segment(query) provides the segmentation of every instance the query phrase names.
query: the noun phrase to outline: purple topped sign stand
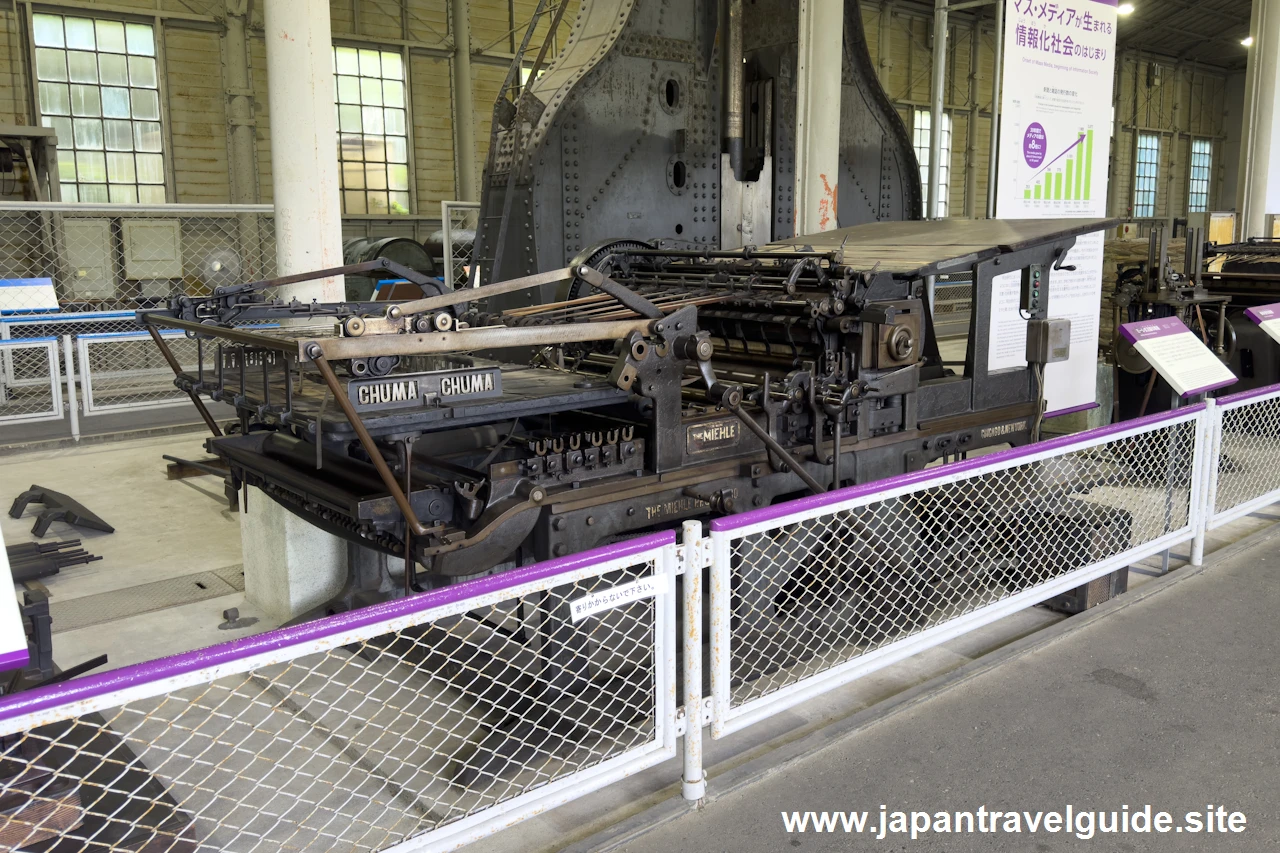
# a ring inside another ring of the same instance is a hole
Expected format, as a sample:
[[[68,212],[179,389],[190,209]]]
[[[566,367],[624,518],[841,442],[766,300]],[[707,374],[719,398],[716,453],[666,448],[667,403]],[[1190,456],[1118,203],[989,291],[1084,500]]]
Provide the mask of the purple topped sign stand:
[[[1121,324],[1120,333],[1137,350],[1181,398],[1185,399],[1234,384],[1238,379],[1206,345],[1176,316]]]

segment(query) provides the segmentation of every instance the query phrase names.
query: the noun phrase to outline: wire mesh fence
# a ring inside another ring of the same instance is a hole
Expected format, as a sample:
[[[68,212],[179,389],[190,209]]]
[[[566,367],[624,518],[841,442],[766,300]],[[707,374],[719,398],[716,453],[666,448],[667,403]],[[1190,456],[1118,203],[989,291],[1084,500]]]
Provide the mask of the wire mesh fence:
[[[479,281],[474,274],[472,261],[481,205],[473,202],[441,201],[441,211],[444,240],[443,250],[445,270],[445,278],[455,289],[478,285]]]
[[[1217,527],[1276,499],[1280,494],[1280,466],[1275,463],[1280,456],[1280,385],[1223,397],[1214,410],[1218,421],[1218,452],[1211,485],[1209,527]]]
[[[57,338],[34,338],[23,340],[0,341],[0,423],[22,423],[58,419],[63,416],[63,402]]]
[[[189,403],[190,398],[175,387],[173,373],[148,333],[122,331],[78,336],[76,340],[77,352],[77,365],[83,398],[84,413],[88,415],[127,408],[140,408]],[[181,366],[194,372],[198,364],[197,342],[180,333],[163,333],[164,338]]]
[[[1171,537],[1191,538],[1200,446],[1198,414],[1184,414],[1151,427],[1133,427],[1113,437],[1020,449],[963,464],[896,490],[893,481],[854,489],[845,501],[833,492],[822,509],[761,509],[768,518],[753,524],[754,513],[713,523],[722,605],[718,626],[722,639],[715,690],[721,733],[731,729],[730,719],[801,686],[815,678],[864,663],[894,647],[1007,601],[1027,606],[1106,572],[1144,547],[1166,547]]]
[[[668,757],[674,752],[674,624],[666,555],[673,535],[658,534],[630,543],[460,586],[78,682],[61,698],[21,694],[0,707],[0,728],[7,751],[0,800],[7,804],[0,844],[18,850],[56,835],[76,849],[102,851],[377,851],[414,839],[427,843],[465,840]],[[593,611],[588,603],[644,582],[652,593]]]

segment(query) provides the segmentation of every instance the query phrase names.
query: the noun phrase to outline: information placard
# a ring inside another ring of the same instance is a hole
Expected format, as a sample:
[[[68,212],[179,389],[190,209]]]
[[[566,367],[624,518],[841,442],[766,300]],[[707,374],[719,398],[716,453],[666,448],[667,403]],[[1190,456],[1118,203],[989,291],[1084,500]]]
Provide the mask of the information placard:
[[[1122,324],[1120,332],[1182,398],[1234,384],[1238,379],[1199,338],[1177,317],[1170,317]]]
[[[1246,308],[1244,313],[1274,340],[1280,342],[1280,303],[1273,303],[1266,305]]]
[[[997,190],[997,215],[1003,218],[1105,217],[1106,205],[1117,0],[1058,0],[1053,4],[1030,0],[1005,0],[1005,27]],[[1045,377],[1048,416],[1096,406],[1096,367],[1103,255],[1102,233],[1079,237],[1066,262],[1077,269],[1051,272],[1047,315],[1072,321],[1071,357],[1066,361],[1047,365]],[[1020,273],[1014,272],[995,278],[987,366],[992,371],[1025,366],[1026,321],[1019,314]]]

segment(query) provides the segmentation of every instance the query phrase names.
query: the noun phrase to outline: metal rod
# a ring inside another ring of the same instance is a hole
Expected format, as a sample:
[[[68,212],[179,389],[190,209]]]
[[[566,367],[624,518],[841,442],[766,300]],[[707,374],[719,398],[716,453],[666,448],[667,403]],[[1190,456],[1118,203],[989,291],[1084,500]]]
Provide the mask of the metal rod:
[[[725,56],[726,69],[725,80],[725,149],[729,156],[730,167],[736,180],[742,181],[743,175],[744,135],[744,91],[743,0],[727,0],[727,32]]]
[[[154,326],[147,322],[147,329],[150,335],[159,348],[164,358],[177,378],[182,376],[182,369],[168,346]],[[205,423],[216,437],[221,437],[223,434],[210,413],[196,392],[188,391],[189,396]]]
[[[148,327],[160,326],[184,330],[202,335],[224,339],[235,343],[271,349],[290,354],[296,352],[296,346],[293,340],[282,338],[274,338],[232,327],[208,325],[161,314],[144,313],[139,320]],[[219,370],[221,371],[221,358],[219,358]],[[220,372],[219,382],[221,385],[222,377]],[[181,372],[179,367],[176,372]]]
[[[406,523],[406,529],[404,537],[404,592],[406,596],[414,594],[416,585],[416,561],[413,555],[413,533]],[[412,492],[411,484],[412,470],[412,437],[405,437],[402,446],[402,458],[404,469],[404,484],[405,494],[411,498]]]
[[[728,407],[743,423],[751,431],[797,475],[814,494],[821,494],[826,491],[814,478],[807,473],[794,458],[747,413],[739,406]]]
[[[419,535],[426,535],[429,530],[417,518],[407,496],[401,489],[392,472],[347,396],[343,394],[336,375],[322,352],[316,352],[311,359],[321,374],[323,380],[355,432],[359,441],[389,492],[404,516],[409,530]]]
[[[573,276],[573,270],[569,268],[561,268],[555,270],[486,285],[476,288],[466,288],[441,295],[394,304],[387,310],[397,312],[396,316],[409,315],[451,306],[461,303],[481,300],[490,296],[499,295],[567,280]]]

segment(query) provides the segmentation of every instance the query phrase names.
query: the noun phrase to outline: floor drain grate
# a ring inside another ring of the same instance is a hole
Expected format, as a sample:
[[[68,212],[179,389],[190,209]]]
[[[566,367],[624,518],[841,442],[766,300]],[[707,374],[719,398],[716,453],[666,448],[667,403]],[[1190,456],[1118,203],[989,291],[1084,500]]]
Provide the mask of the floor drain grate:
[[[50,606],[53,633],[59,633],[127,618],[138,614],[157,611],[222,596],[244,590],[243,567],[236,565],[213,571],[199,573],[140,585],[105,593],[66,600],[51,599]]]

